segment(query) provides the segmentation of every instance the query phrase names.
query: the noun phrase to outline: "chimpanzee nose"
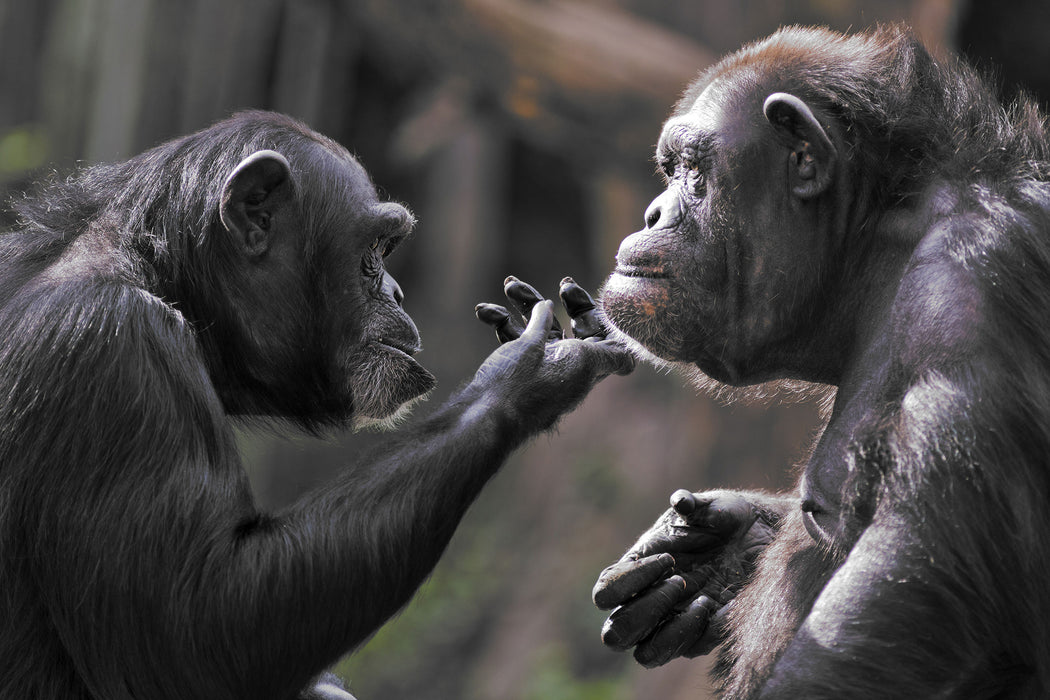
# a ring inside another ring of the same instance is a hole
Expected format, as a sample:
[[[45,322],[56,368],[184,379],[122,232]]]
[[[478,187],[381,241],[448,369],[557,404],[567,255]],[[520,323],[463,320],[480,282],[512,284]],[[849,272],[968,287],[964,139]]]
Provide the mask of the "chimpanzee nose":
[[[678,225],[682,215],[682,207],[680,198],[677,193],[668,189],[652,201],[645,213],[645,224],[648,229],[672,228]]]
[[[383,293],[392,298],[399,307],[403,306],[404,295],[402,290],[394,278],[389,273],[385,272],[382,285]]]

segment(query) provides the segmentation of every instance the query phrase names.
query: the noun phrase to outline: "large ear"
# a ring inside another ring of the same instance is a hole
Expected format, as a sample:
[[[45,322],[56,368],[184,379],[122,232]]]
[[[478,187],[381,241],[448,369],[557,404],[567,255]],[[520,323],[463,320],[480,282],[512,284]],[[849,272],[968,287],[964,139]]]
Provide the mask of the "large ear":
[[[791,94],[778,92],[768,96],[763,107],[764,115],[774,128],[780,140],[791,149],[791,167],[792,191],[799,197],[805,199],[814,197],[824,192],[832,182],[837,158],[837,152],[830,138],[807,105],[799,98]]]
[[[278,191],[289,182],[291,174],[288,161],[280,154],[271,150],[260,150],[246,157],[237,165],[224,182],[219,207],[220,218],[226,230],[238,236],[240,244],[248,255],[256,257],[266,252],[270,244],[270,227],[275,207],[279,204]]]

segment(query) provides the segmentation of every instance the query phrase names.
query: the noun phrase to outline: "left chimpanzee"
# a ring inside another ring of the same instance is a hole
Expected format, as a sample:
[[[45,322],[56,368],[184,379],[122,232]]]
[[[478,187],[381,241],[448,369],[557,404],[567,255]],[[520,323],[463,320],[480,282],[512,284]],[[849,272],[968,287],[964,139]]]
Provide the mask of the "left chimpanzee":
[[[350,697],[326,679],[311,687],[311,679],[374,631],[407,601],[438,560],[467,507],[513,449],[572,409],[602,376],[630,371],[634,362],[621,346],[601,337],[588,296],[570,280],[561,285],[568,311],[582,331],[573,339],[552,331],[552,304],[512,277],[506,286],[513,307],[531,319],[485,361],[473,378],[429,418],[401,431],[335,481],[277,514],[257,509],[232,438],[229,415],[273,416],[314,432],[361,421],[389,419],[435,383],[413,357],[421,341],[383,260],[410,232],[414,219],[403,206],[380,201],[366,172],[345,149],[288,117],[250,111],[121,163],[91,167],[16,203],[19,226],[0,241],[0,698],[68,699]]]

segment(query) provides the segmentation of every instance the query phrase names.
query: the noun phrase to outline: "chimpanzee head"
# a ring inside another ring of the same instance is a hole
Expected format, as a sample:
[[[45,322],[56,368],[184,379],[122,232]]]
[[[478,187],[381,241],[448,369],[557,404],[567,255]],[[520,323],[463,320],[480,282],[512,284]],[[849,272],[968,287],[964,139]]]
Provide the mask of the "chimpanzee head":
[[[435,378],[412,357],[420,350],[420,335],[402,304],[404,294],[384,266],[386,257],[413,231],[414,218],[404,206],[380,200],[366,171],[343,147],[285,116],[250,111],[128,161],[131,170],[153,160],[180,193],[165,196],[151,227],[162,245],[153,262],[161,273],[164,296],[190,320],[196,330],[212,380],[229,413],[287,417],[308,427],[391,419],[405,404],[432,389]],[[204,233],[188,241],[185,232],[204,220]]]
[[[418,330],[402,306],[403,294],[394,278],[385,270],[384,261],[411,232],[415,222],[409,211],[399,204],[380,201],[366,171],[347,151],[333,142],[298,125],[301,136],[281,150],[281,140],[245,156],[224,179],[218,207],[219,221],[211,234],[225,240],[235,314],[225,316],[251,353],[234,359],[223,357],[224,367],[236,366],[238,384],[256,386],[282,413],[290,410],[294,417],[363,421],[391,418],[407,402],[429,391],[435,378],[412,357],[421,348]],[[313,397],[309,404],[294,398],[291,407],[283,396]]]
[[[792,80],[781,80],[775,66],[797,62],[774,43],[761,50],[745,51],[724,60],[692,85],[663,128],[655,156],[667,187],[645,211],[644,229],[624,239],[618,251],[616,269],[602,291],[606,315],[616,327],[661,360],[696,365],[705,375],[736,387],[784,377],[824,381],[829,352],[822,351],[816,331],[829,305],[829,284],[840,276],[829,269],[842,247],[850,212],[850,164],[843,158],[844,146],[840,125],[827,116],[826,100],[809,88],[807,69],[786,71]],[[788,43],[796,54],[803,55],[809,43]]]

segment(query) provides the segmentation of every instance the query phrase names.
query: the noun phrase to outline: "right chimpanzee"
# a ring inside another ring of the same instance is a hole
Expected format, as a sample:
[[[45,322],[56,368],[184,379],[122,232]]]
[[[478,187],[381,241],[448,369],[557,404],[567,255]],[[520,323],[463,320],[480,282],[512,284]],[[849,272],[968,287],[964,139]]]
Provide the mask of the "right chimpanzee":
[[[777,496],[736,491],[675,492],[671,508],[620,561],[603,572],[594,590],[597,605],[614,609],[603,631],[604,643],[633,653],[647,667],[721,648],[716,675],[725,698],[1050,698],[1050,146],[1041,113],[1026,100],[1005,108],[974,72],[952,60],[937,61],[902,27],[886,27],[850,37],[819,29],[787,28],[720,61],[689,88],[663,129],[655,155],[668,187],[645,212],[645,229],[624,239],[602,301],[611,323],[660,360],[693,366],[717,382],[737,388],[781,379],[837,386],[830,417],[794,492]]]
[[[230,700],[350,698],[332,679],[309,683],[328,664],[363,641],[406,602],[437,562],[467,507],[512,450],[571,410],[603,375],[630,372],[634,359],[618,342],[603,340],[590,296],[570,281],[561,288],[580,334],[568,340],[552,330],[552,309],[530,286],[511,278],[505,288],[516,312],[531,312],[529,323],[484,362],[474,377],[428,418],[399,432],[336,479],[280,513],[264,513],[256,506],[234,442],[229,415],[282,417],[313,431],[362,421],[387,420],[435,381],[414,357],[421,341],[383,259],[410,233],[415,221],[404,206],[379,200],[367,173],[345,149],[288,117],[250,111],[120,163],[90,167],[21,200],[18,229],[0,236],[0,697],[4,700]]]

